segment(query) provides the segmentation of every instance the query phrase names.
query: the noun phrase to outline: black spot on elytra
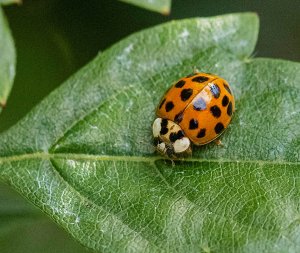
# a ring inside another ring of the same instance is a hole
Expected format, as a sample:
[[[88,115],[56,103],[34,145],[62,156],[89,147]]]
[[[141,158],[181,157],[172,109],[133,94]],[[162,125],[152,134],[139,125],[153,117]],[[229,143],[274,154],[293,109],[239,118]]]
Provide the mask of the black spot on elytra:
[[[166,100],[166,98],[164,98],[161,102],[159,106],[159,109],[161,109],[163,105]]]
[[[174,119],[175,123],[180,123],[182,121],[183,117],[183,112],[181,112],[177,114]]]
[[[199,76],[195,77],[191,80],[195,82],[201,83],[205,82],[209,80],[209,78],[204,76]]]
[[[215,118],[219,118],[221,116],[221,112],[220,108],[216,105],[215,105],[211,107],[210,110],[212,114]]]
[[[220,94],[220,89],[218,85],[216,84],[211,84],[210,87],[210,89],[212,93],[215,98],[219,98]]]
[[[198,121],[195,119],[191,119],[189,123],[189,129],[191,130],[199,128],[198,127]]]
[[[228,105],[227,109],[227,113],[230,117],[232,114],[232,103],[231,101]]]
[[[203,138],[204,137],[206,133],[206,129],[204,128],[200,129],[200,130],[197,135],[197,138]]]
[[[203,98],[199,97],[201,98],[196,99],[194,103],[193,104],[193,108],[198,111],[205,110],[206,108],[206,103]]]
[[[193,89],[189,89],[191,88],[187,89],[183,89],[181,92],[181,96],[180,94],[181,97],[181,100],[184,101],[188,100],[191,96],[193,93]]]
[[[184,80],[181,80],[179,81],[175,84],[176,89],[177,88],[182,88],[184,86],[185,82]]]
[[[225,95],[222,100],[222,106],[224,106],[224,107],[228,105],[229,101],[229,98]]]
[[[224,129],[224,125],[220,122],[218,123],[217,123],[214,129],[216,133],[217,134],[221,133]]]
[[[225,89],[231,94],[232,94],[231,90],[227,84],[225,83],[223,83]]]
[[[169,138],[171,142],[175,142],[175,141],[184,137],[183,131],[180,130],[176,133],[172,133],[170,134],[170,138]]]
[[[168,101],[170,102],[167,102],[165,106],[166,112],[167,112],[171,111],[174,107],[174,105],[172,101]]]

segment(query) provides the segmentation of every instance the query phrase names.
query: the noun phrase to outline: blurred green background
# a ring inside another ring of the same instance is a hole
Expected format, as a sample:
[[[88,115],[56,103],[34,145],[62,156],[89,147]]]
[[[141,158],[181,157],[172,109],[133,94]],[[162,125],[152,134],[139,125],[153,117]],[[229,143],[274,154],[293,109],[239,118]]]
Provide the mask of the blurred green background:
[[[8,6],[4,8],[14,37],[17,51],[17,72],[14,86],[6,108],[0,115],[0,131],[4,131],[14,124],[42,99],[65,80],[99,53],[126,36],[132,33],[170,20],[200,16],[204,17],[234,12],[249,11],[257,12],[260,18],[260,33],[254,57],[264,57],[281,58],[296,61],[300,61],[300,0],[265,0],[232,1],[228,0],[173,0],[171,15],[165,16],[145,10],[114,0],[71,0],[25,0],[22,5]],[[87,252],[38,210],[33,207],[6,186],[0,184],[0,252]]]

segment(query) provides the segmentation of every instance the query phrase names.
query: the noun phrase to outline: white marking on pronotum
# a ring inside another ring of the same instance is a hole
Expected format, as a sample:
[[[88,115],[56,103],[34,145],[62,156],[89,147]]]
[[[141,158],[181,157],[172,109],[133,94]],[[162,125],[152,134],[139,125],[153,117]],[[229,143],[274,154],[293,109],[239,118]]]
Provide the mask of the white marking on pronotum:
[[[161,125],[162,119],[160,118],[156,118],[153,124],[153,135],[155,138],[159,136],[160,134],[161,129]]]
[[[190,144],[190,140],[186,137],[184,137],[181,139],[176,140],[174,144],[173,145],[175,153],[180,153],[185,151],[189,148]]]

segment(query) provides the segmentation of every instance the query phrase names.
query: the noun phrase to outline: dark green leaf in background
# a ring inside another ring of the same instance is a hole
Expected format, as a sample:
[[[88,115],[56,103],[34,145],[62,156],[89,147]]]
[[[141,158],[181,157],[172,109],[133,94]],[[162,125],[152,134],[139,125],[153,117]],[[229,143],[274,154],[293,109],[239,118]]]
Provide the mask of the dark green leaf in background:
[[[135,5],[149,10],[161,13],[165,15],[169,14],[170,13],[171,5],[171,0],[119,0],[121,1]]]
[[[299,193],[300,185],[299,162],[300,64],[287,61],[250,58],[256,42],[258,30],[258,20],[255,14],[245,13],[206,18],[199,18],[172,22],[132,35],[104,52],[50,95],[16,125],[0,136],[0,177],[46,213],[85,246],[103,252],[299,252]],[[236,99],[237,110],[232,123],[222,138],[224,148],[212,144],[194,149],[192,158],[176,162],[175,166],[155,154],[152,144],[151,126],[156,105],[167,88],[180,77],[189,74],[195,66],[202,71],[215,73],[225,78],[231,83]]]
[[[6,18],[0,5],[0,112],[5,105],[9,94],[12,87],[15,74],[16,55],[15,51],[14,44],[10,31]],[[1,0],[0,4],[3,2]]]
[[[0,184],[0,253],[53,253],[58,252],[69,253],[86,253],[90,252],[77,243],[51,221],[36,208],[31,205],[6,186]]]

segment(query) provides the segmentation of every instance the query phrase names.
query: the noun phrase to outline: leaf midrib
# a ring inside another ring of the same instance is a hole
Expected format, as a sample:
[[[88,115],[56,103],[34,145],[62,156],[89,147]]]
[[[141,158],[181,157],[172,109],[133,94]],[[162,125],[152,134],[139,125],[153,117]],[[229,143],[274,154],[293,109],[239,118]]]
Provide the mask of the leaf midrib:
[[[31,159],[37,159],[48,160],[57,158],[58,159],[78,160],[97,161],[113,161],[136,162],[147,162],[153,164],[157,161],[162,160],[170,160],[161,156],[143,156],[109,155],[98,155],[79,153],[54,153],[38,152],[30,153],[18,155],[0,157],[0,164],[26,160]],[[242,160],[220,159],[184,158],[176,159],[176,161],[185,162],[199,162],[228,163],[258,164],[259,165],[300,165],[300,162],[279,161],[261,160]]]
[[[185,199],[194,206],[200,206],[184,194],[180,193],[177,189],[172,186],[161,172],[158,167],[155,161],[162,160],[170,160],[159,156],[146,157],[136,156],[107,156],[99,155],[77,154],[71,154],[78,160],[85,159],[89,158],[89,160],[100,161],[129,161],[123,158],[131,158],[130,161],[139,162],[149,162],[151,167],[156,170],[163,183],[171,190],[181,198]],[[143,235],[143,229],[139,230],[131,226],[122,220],[116,213],[112,212],[113,215],[126,226],[139,235],[144,239],[150,244],[157,248],[162,252],[164,252],[160,245],[156,243],[158,237],[154,240]],[[105,207],[96,203],[86,195],[82,193],[71,183],[63,176],[52,162],[53,167],[56,173],[73,189],[83,198],[88,201],[92,203],[98,207]],[[213,211],[209,211],[221,219],[226,219],[227,221],[236,223],[237,221],[231,217],[226,217],[226,218],[219,214]],[[200,162],[212,162],[212,160],[204,159],[194,159],[190,158],[185,160]],[[66,157],[66,154],[61,153],[57,153],[55,157]],[[244,163],[251,162],[266,162],[264,161],[243,161]],[[288,162],[284,164],[298,164],[293,162],[290,163]],[[244,223],[239,225],[245,227]],[[215,159],[215,163],[220,161]],[[222,162],[229,162],[227,161],[223,160]],[[242,161],[234,161],[241,163]],[[1,156],[0,158],[0,165],[1,163]],[[45,153],[38,153],[41,154],[47,154]],[[183,161],[183,159],[177,159]],[[260,227],[260,229],[265,229]]]
[[[121,161],[144,162],[149,162],[156,167],[152,167],[158,171],[159,171],[154,161],[163,160],[167,160],[160,156],[143,157],[139,156],[125,156],[101,155],[97,155],[66,153],[53,153],[37,152],[35,153],[30,153],[19,155],[14,156],[0,157],[0,163],[19,161],[30,159],[46,159],[61,158],[81,160],[106,161]],[[151,245],[159,250],[163,252],[161,246],[151,239],[143,235],[142,231],[137,230],[127,224],[122,220],[113,212],[112,215],[135,233],[139,235]],[[266,161],[241,161],[219,160],[215,159],[215,160],[189,158],[185,161],[202,162],[232,162],[259,163],[273,163]],[[92,203],[98,207],[104,207],[101,205],[97,204],[85,195],[81,193],[60,174],[57,169],[53,166],[54,171],[75,191],[84,199]],[[179,194],[178,196],[182,197],[188,200],[193,205],[198,206],[195,202],[190,200],[187,196],[180,194],[176,189],[171,186],[160,172],[160,176],[164,179],[163,181],[170,189]],[[236,222],[233,218],[227,217],[226,220]],[[213,213],[218,217],[223,219],[225,218],[217,213]],[[283,164],[300,164],[293,162],[286,162]],[[244,226],[243,224],[240,225]]]

